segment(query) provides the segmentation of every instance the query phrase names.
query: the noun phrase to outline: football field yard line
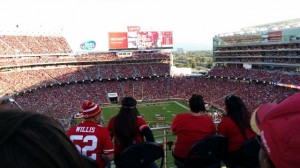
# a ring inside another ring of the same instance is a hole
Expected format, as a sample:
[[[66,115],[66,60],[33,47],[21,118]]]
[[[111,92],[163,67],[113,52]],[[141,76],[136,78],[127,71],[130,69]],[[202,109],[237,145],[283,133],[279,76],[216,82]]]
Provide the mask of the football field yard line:
[[[173,102],[182,107],[188,110],[189,110],[189,108],[176,101],[173,101]]]

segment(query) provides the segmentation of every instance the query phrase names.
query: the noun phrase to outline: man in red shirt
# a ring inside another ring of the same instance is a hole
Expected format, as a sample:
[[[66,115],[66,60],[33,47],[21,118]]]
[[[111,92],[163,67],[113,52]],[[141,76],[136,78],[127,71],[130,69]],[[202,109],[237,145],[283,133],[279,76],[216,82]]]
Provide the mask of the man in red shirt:
[[[179,114],[176,115],[172,123],[171,128],[172,133],[176,135],[177,139],[176,140],[174,151],[174,155],[177,160],[183,160],[187,157],[190,150],[193,144],[211,134],[216,134],[216,128],[213,122],[211,117],[205,113],[206,109],[205,110],[205,105],[203,99],[201,95],[193,95],[189,100],[190,112]]]
[[[75,145],[80,153],[91,158],[97,162],[100,168],[104,168],[106,164],[106,161],[110,161],[114,159],[114,150],[113,145],[111,141],[110,136],[106,128],[98,124],[101,120],[100,114],[102,110],[100,106],[88,100],[84,100],[81,105],[82,109],[82,112],[84,120],[83,122],[73,127],[71,127],[67,134]]]

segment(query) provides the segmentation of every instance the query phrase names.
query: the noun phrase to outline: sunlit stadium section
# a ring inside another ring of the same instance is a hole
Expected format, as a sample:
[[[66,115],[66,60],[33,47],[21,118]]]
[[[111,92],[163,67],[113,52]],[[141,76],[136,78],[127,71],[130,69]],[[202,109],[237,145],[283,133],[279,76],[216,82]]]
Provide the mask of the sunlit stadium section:
[[[245,80],[252,80],[255,78],[265,83],[269,83],[275,86],[281,86],[300,89],[299,83],[300,65],[300,19],[294,19],[285,21],[243,28],[237,32],[217,34],[213,39],[213,58],[215,66],[209,74],[213,76],[236,78],[239,78]],[[290,75],[289,79],[286,80],[278,79],[279,76],[284,76],[286,75]],[[266,74],[269,74],[274,79],[268,78]],[[217,73],[221,70],[222,74]]]

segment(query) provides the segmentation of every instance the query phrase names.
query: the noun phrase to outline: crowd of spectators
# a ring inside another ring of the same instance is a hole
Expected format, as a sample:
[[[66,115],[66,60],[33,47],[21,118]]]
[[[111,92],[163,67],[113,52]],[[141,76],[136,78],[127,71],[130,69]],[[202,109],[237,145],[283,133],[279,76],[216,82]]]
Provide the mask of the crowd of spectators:
[[[111,61],[120,62],[132,60],[162,60],[171,58],[169,53],[148,53],[132,52],[132,56],[128,57],[118,57],[116,53],[114,52],[93,52],[95,53],[90,53],[78,55],[72,53],[58,54],[52,53],[48,55],[36,55],[38,54],[24,55],[17,54],[9,55],[2,55],[0,58],[0,67],[5,66],[15,66],[30,65],[60,63],[70,63],[93,62],[102,62]],[[1,47],[1,43],[0,46]],[[1,52],[1,48],[0,49]]]
[[[220,110],[213,114],[212,118],[219,120],[222,115],[220,112],[224,110],[224,105],[223,100],[226,95],[234,94],[242,98],[251,112],[263,102],[278,102],[293,93],[295,91],[281,87],[275,87],[267,82],[264,84],[257,84],[256,80],[293,83],[299,83],[300,79],[299,75],[286,73],[262,71],[253,69],[249,70],[243,68],[231,67],[215,67],[207,74],[213,76],[220,76],[225,78],[185,77],[178,77],[172,78],[164,75],[169,74],[169,64],[156,62],[153,63],[98,64],[94,66],[50,66],[43,68],[31,68],[27,69],[3,72],[0,73],[0,92],[2,96],[19,92],[23,94],[13,96],[21,108],[27,108],[32,109],[59,119],[68,119],[79,111],[78,105],[82,99],[89,99],[100,104],[107,104],[111,102],[107,96],[108,93],[117,93],[119,97],[132,96],[138,100],[151,101],[156,100],[179,99],[187,99],[190,95],[194,93],[203,95],[208,104],[212,105]],[[252,79],[252,81],[227,80],[225,77],[247,79]],[[30,89],[33,91],[24,93],[22,91]],[[79,82],[86,80],[90,82]],[[97,79],[98,82],[91,81]]]
[[[139,100],[149,101],[173,99],[188,99],[189,96],[194,93],[203,95],[204,99],[211,105],[220,109],[220,113],[224,108],[224,104],[223,100],[226,95],[233,94],[240,96],[244,101],[250,111],[254,111],[261,103],[268,102],[278,102],[295,92],[294,91],[283,87],[275,87],[271,85],[267,85],[241,82],[235,82],[218,79],[210,79],[199,77],[179,77],[175,78],[165,77],[153,77],[150,79],[126,80],[118,81],[106,81],[100,82],[49,87],[47,88],[37,89],[36,91],[14,96],[15,101],[23,108],[35,110],[58,119],[69,119],[79,111],[79,104],[84,99],[88,99],[100,104],[111,103],[107,95],[109,93],[117,93],[119,97],[132,96]],[[222,115],[218,112],[215,117],[215,118]]]
[[[248,79],[264,81],[269,82],[279,82],[287,84],[294,84],[299,85],[300,78],[300,74],[296,73],[286,73],[279,71],[270,71],[254,69],[247,69],[240,67],[231,67],[215,66],[214,68],[209,71],[208,75],[211,76],[227,77],[236,78]]]
[[[47,54],[52,53],[50,54],[61,53],[71,53],[72,51],[65,38],[61,36],[34,36],[14,35],[1,35],[0,38],[1,43],[0,46],[0,55],[9,55],[30,54]]]
[[[30,68],[28,69],[0,72],[1,85],[0,88],[0,95],[8,94],[25,90],[34,89],[43,86],[51,84],[55,84],[86,80],[97,79],[101,78],[104,79],[109,79],[126,78],[140,76],[138,77],[159,76],[164,76],[169,73],[168,66],[169,68],[169,64],[161,63],[139,63],[135,64],[108,64],[92,66],[58,66],[43,68]]]

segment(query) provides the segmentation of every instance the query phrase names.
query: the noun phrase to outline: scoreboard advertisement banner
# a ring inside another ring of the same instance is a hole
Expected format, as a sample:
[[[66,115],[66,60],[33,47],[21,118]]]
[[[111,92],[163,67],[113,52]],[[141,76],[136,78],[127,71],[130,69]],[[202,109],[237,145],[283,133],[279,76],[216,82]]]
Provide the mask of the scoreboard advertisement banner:
[[[128,32],[139,32],[140,30],[140,26],[127,26]]]
[[[110,32],[109,35],[109,49],[124,49],[128,48],[128,37],[127,32]]]
[[[268,41],[271,42],[278,42],[282,41],[282,31],[271,31],[273,32],[269,32],[268,35]]]
[[[140,30],[135,27],[133,28],[131,27],[130,31],[126,32],[110,32],[109,35],[109,50],[122,50],[126,49],[133,50],[154,49],[172,49],[173,47],[173,35],[172,31],[137,31],[135,30]]]

